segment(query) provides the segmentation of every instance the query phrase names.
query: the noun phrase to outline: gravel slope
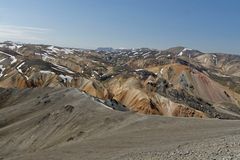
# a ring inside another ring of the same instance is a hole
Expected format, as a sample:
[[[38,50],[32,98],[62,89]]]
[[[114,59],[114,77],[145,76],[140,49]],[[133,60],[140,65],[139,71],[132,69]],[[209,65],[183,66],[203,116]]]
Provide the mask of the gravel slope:
[[[240,121],[210,119],[180,118],[141,115],[130,112],[121,112],[112,110],[96,101],[92,98],[76,89],[37,89],[13,90],[7,92],[2,90],[1,93],[5,93],[6,99],[1,99],[0,116],[0,155],[1,159],[36,160],[48,159],[53,160],[76,160],[81,159],[88,160],[97,159],[128,160],[142,159],[146,160],[163,159],[240,159]]]

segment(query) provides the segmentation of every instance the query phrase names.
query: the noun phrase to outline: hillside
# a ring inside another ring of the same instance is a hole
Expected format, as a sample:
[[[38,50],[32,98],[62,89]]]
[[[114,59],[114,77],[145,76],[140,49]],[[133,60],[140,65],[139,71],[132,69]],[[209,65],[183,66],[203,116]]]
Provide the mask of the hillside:
[[[18,88],[18,89],[42,87],[58,88],[67,87],[76,88],[103,101],[108,101],[120,105],[127,110],[147,114],[151,114],[182,117],[190,117],[230,119],[239,119],[240,115],[240,56],[236,55],[203,53],[199,51],[182,47],[177,47],[164,50],[158,50],[145,48],[135,49],[110,49],[86,50],[74,48],[65,48],[48,45],[20,44],[11,42],[4,42],[0,44],[0,87],[5,88]]]
[[[101,159],[127,160],[131,159],[136,160],[142,159],[146,160],[155,159],[169,159],[173,160],[178,159],[240,159],[239,129],[239,121],[210,119],[188,118],[178,118],[153,115],[136,114],[132,112],[123,112],[114,110],[103,104],[85,93],[73,88],[62,88],[58,89],[50,88],[37,88],[33,89],[0,89],[1,98],[0,102],[1,106],[0,111],[0,158],[6,160],[40,160],[44,159],[53,160],[76,160],[80,159],[89,160],[103,160]],[[7,95],[4,99],[2,95]]]

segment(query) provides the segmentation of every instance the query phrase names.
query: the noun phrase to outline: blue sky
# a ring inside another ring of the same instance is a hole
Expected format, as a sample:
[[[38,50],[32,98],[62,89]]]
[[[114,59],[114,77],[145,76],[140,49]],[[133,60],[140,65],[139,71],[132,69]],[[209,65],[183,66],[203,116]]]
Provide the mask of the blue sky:
[[[63,46],[87,48],[106,47],[110,46],[116,48],[122,47],[127,48],[147,47],[161,49],[177,46],[184,46],[209,52],[217,52],[240,53],[240,0],[0,0],[0,41],[9,40],[24,42],[53,44]]]

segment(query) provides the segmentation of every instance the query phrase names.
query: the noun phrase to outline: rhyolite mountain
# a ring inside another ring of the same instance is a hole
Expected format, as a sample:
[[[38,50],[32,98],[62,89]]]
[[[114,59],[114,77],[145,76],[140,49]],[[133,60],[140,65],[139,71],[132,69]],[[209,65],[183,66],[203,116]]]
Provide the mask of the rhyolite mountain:
[[[16,88],[20,89],[44,87],[53,88],[61,88],[63,87],[76,88],[85,93],[92,96],[94,100],[105,104],[111,108],[123,111],[127,110],[147,114],[152,114],[169,116],[190,117],[203,117],[226,119],[240,119],[240,56],[236,55],[215,53],[204,53],[200,51],[183,47],[177,47],[164,50],[160,50],[144,48],[134,49],[123,49],[101,48],[94,50],[86,50],[74,48],[66,48],[49,45],[27,44],[21,44],[7,41],[0,44],[0,88]],[[7,92],[3,91],[1,94],[2,98]],[[4,103],[3,97],[0,102]]]

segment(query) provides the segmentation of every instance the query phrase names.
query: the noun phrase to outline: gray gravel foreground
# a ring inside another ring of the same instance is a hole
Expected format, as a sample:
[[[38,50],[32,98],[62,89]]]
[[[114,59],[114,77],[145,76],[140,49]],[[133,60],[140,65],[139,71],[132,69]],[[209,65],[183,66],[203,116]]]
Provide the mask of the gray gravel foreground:
[[[147,115],[143,115],[130,112],[122,112],[109,109],[102,104],[93,100],[92,98],[75,89],[60,89],[56,90],[52,89],[28,89],[13,94],[11,99],[3,104],[0,110],[0,160],[169,160],[210,160],[240,160],[240,121],[236,120],[201,119],[193,118],[182,118]]]
[[[179,145],[176,149],[169,151],[165,152],[161,152],[155,151],[149,152],[129,153],[125,155],[115,159],[116,160],[166,160],[164,159],[171,160],[197,160],[201,159],[212,160],[239,160],[240,158],[240,137],[239,135],[237,136],[225,136],[220,138],[210,139],[205,140],[200,142],[188,143],[181,145]]]

